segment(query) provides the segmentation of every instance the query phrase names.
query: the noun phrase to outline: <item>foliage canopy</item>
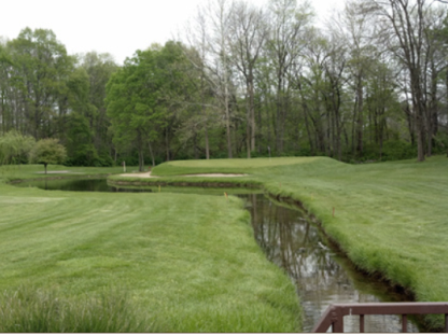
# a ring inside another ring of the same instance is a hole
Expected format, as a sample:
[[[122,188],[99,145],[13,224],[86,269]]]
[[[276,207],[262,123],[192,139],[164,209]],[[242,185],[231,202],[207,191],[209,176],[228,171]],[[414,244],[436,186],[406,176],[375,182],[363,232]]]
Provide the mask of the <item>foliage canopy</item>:
[[[43,164],[45,168],[45,173],[47,173],[47,164],[60,164],[64,162],[67,157],[66,150],[64,146],[60,144],[58,139],[50,139],[43,139],[38,141],[32,149],[30,153],[30,162],[33,163]]]

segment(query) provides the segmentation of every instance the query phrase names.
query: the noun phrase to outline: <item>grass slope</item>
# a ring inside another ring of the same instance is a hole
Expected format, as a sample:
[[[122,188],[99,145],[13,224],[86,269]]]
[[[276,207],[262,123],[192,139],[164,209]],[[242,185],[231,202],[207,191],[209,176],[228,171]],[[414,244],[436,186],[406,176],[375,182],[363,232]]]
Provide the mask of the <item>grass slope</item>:
[[[67,332],[86,331],[104,332],[145,331],[180,332],[293,332],[301,329],[300,312],[294,287],[285,274],[268,262],[254,240],[249,224],[249,216],[237,198],[215,197],[164,193],[156,194],[121,194],[44,191],[33,188],[20,188],[5,184],[4,181],[35,178],[40,166],[23,166],[15,169],[7,167],[0,171],[0,252],[0,291],[5,293],[0,298],[0,332],[23,331]],[[70,170],[73,176],[117,172],[118,168],[112,169],[74,169],[52,166],[49,170]],[[24,288],[31,285],[32,289],[24,293]],[[105,318],[109,320],[103,324],[97,321]]]
[[[419,301],[448,301],[448,228],[448,158],[440,156],[429,158],[425,163],[418,163],[413,160],[353,166],[325,158],[288,158],[254,159],[240,165],[240,161],[232,160],[203,161],[173,162],[163,164],[154,169],[154,174],[171,177],[173,172],[184,174],[224,171],[237,171],[241,173],[250,173],[250,179],[262,184],[271,193],[294,198],[303,202],[306,207],[319,218],[328,234],[337,241],[356,265],[371,273],[379,271],[388,279],[411,290]],[[336,213],[333,218],[333,207]]]

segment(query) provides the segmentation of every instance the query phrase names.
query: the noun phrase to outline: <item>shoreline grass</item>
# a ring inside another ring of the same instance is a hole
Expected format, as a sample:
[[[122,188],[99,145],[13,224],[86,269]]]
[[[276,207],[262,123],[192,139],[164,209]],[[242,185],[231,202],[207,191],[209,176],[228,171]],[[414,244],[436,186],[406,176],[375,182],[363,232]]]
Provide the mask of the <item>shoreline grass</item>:
[[[127,300],[136,321],[142,321],[145,327],[163,332],[296,332],[301,330],[301,310],[293,284],[283,272],[267,260],[253,238],[249,215],[243,208],[241,200],[234,197],[216,197],[163,193],[125,194],[54,191],[48,192],[34,188],[21,188],[4,183],[14,178],[33,179],[39,166],[28,166],[16,170],[13,175],[6,172],[0,175],[0,233],[2,237],[0,244],[0,292],[8,292],[1,303],[4,307],[13,292],[19,292],[30,280],[35,288],[64,302],[58,308],[66,308],[72,302],[79,311],[89,305],[102,306],[94,300],[89,300],[83,305],[83,296],[98,296],[105,287],[126,291]],[[50,166],[49,170],[61,169],[91,175],[93,170],[85,168],[74,169]],[[84,331],[101,332],[92,326]],[[54,328],[25,328],[34,331]],[[57,325],[61,321],[50,319],[50,323]],[[83,322],[78,315],[74,323]],[[14,306],[20,306],[19,302],[9,302]],[[103,313],[95,307],[95,313]],[[103,332],[112,329],[103,327]]]

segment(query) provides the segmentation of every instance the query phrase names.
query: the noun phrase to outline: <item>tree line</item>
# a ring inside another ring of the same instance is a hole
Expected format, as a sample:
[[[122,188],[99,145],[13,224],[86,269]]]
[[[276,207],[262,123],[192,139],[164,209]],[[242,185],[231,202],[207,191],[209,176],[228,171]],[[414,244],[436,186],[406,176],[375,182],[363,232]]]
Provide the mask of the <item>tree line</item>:
[[[108,166],[123,161],[143,167],[171,159],[248,157],[293,155],[300,156],[324,155],[350,162],[418,157],[419,162],[435,153],[446,152],[448,147],[448,10],[444,3],[421,0],[348,0],[343,10],[337,13],[326,23],[317,25],[310,4],[289,0],[270,0],[267,6],[262,7],[240,0],[212,0],[200,9],[176,40],[137,51],[119,67],[108,54],[68,55],[64,46],[50,30],[25,28],[15,40],[0,43],[0,138],[12,130],[35,139],[58,138],[67,150],[66,164]]]

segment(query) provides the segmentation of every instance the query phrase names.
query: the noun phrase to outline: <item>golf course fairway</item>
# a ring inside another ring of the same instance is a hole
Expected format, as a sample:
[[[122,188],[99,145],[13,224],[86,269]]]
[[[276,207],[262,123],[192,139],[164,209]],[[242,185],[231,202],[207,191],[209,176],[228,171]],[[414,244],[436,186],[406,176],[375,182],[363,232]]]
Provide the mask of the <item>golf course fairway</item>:
[[[443,156],[434,156],[421,163],[412,160],[358,165],[345,164],[326,157],[298,157],[219,160],[175,161],[162,164],[153,169],[153,175],[164,177],[159,179],[151,179],[151,183],[178,183],[183,180],[192,183],[214,183],[224,178],[191,177],[192,174],[217,173],[248,174],[242,177],[225,179],[225,183],[248,184],[257,185],[272,195],[291,198],[298,201],[320,221],[325,232],[347,255],[359,269],[389,281],[393,285],[400,285],[411,293],[417,301],[428,302],[448,301],[448,220],[448,159]],[[441,324],[442,318],[430,317],[429,321],[434,328]],[[113,176],[110,182],[138,180]]]
[[[283,272],[267,260],[253,238],[249,215],[238,198],[174,194],[122,194],[51,191],[8,185],[6,181],[31,179],[44,176],[35,174],[42,166],[1,167],[0,176],[0,236],[0,266],[1,332],[90,332],[295,332],[301,330],[301,311],[294,286]],[[64,177],[79,177],[100,173],[118,173],[120,169],[67,168],[51,165],[48,170],[71,170]]]
[[[136,320],[141,320],[147,331],[206,332],[288,332],[301,331],[301,310],[293,286],[282,272],[266,260],[253,239],[248,215],[237,198],[162,193],[136,194],[81,193],[55,191],[47,192],[33,188],[18,188],[5,183],[9,181],[36,178],[37,165],[0,170],[0,229],[2,236],[0,290],[8,292],[19,291],[30,285],[51,297],[52,292],[77,306],[92,303],[94,312],[102,313],[101,297],[110,296],[126,305]],[[101,169],[52,167],[48,170],[69,170],[68,176],[79,177],[90,174],[114,174],[108,178],[110,183],[131,183],[159,185],[206,185],[222,183],[258,187],[271,194],[300,201],[308,212],[318,219],[327,235],[341,248],[359,269],[403,287],[419,301],[448,301],[448,218],[448,158],[436,155],[419,164],[414,160],[358,165],[345,164],[326,157],[300,157],[182,161],[168,162],[153,168],[152,178],[120,177],[120,168]],[[195,174],[244,174],[238,177],[191,176]],[[427,319],[435,328],[441,324],[442,318],[432,317]],[[119,323],[117,329],[133,330]],[[9,292],[4,300],[14,300]]]

